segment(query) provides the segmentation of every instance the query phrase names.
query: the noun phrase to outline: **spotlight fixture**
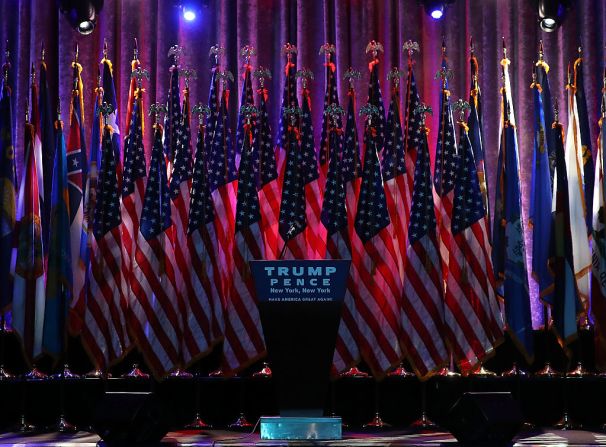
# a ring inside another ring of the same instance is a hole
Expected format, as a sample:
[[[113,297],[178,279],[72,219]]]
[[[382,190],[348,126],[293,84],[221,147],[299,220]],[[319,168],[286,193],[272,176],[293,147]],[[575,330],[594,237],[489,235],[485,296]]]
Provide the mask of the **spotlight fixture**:
[[[426,13],[435,20],[439,20],[443,17],[445,9],[448,4],[452,4],[456,0],[419,0],[424,7]]]
[[[61,13],[65,15],[72,28],[76,30],[83,35],[88,35],[92,33],[96,25],[97,20],[103,6],[104,0],[60,0],[60,4],[59,8]]]
[[[192,22],[196,20],[199,16],[203,15],[203,10],[209,6],[209,0],[175,0],[174,5],[179,9],[182,19],[188,22]]]
[[[537,0],[537,8],[539,25],[542,30],[546,32],[553,32],[562,24],[567,10],[571,4],[571,0]]]
[[[192,8],[189,6],[183,6],[182,9],[183,18],[187,21],[192,21],[196,19],[196,11]]]

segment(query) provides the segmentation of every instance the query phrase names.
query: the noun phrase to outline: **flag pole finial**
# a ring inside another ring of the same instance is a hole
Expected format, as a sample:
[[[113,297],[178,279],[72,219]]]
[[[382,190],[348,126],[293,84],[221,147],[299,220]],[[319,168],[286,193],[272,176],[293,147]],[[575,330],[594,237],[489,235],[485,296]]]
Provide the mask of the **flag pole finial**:
[[[74,64],[76,64],[78,63],[79,55],[79,46],[77,42],[76,43],[74,49]]]
[[[246,66],[250,65],[250,61],[251,57],[257,54],[256,48],[254,46],[250,45],[245,45],[240,49],[240,54],[243,58]]]
[[[258,109],[253,105],[249,104],[246,104],[241,107],[240,112],[244,117],[247,125],[250,125],[252,117],[256,115],[258,113]]]
[[[41,62],[45,62],[45,48],[44,41],[42,41],[41,44]]]
[[[420,52],[420,47],[418,43],[409,39],[409,40],[404,43],[402,47],[402,52],[407,54],[409,64],[412,63],[412,57],[414,52]]]
[[[379,116],[379,110],[377,106],[373,104],[369,103],[368,103],[361,107],[361,108],[359,112],[360,115],[364,115],[367,121],[367,127],[370,128],[372,127],[372,120],[373,116]]]
[[[177,44],[172,46],[171,46],[168,52],[168,57],[173,57],[173,66],[178,67],[179,67],[180,59],[184,50],[184,48]]]
[[[442,59],[445,59],[446,57],[446,42],[445,35],[443,35],[442,38],[442,44],[441,49]]]
[[[32,61],[30,72],[31,86],[33,86],[35,85],[36,77],[36,71],[34,63]]]
[[[134,40],[133,55],[133,60],[137,60],[139,59],[138,40],[135,36]]]
[[[581,45],[579,45],[577,49],[578,54],[578,58],[582,58],[583,54],[583,50]]]
[[[132,71],[131,76],[131,78],[136,79],[137,83],[137,86],[140,90],[142,87],[142,82],[144,78],[148,80],[150,79],[150,76],[148,70],[146,70],[140,67],[137,67],[136,69]]]
[[[149,114],[151,116],[153,116],[154,120],[154,125],[160,124],[159,123],[159,117],[161,113],[167,113],[168,109],[166,105],[158,102],[150,105]]]
[[[335,54],[336,50],[335,44],[331,44],[327,42],[320,47],[319,51],[319,55],[320,55],[324,54],[325,58],[325,61],[327,64],[331,62],[330,61],[332,54]]]
[[[4,63],[2,67],[4,80],[5,83],[8,83],[9,72],[10,66],[11,68],[10,59],[10,53],[8,41],[7,39],[6,43],[5,54],[5,58]]]
[[[226,90],[228,86],[228,81],[234,82],[234,78],[232,72],[228,70],[223,70],[217,74],[217,78],[221,81],[223,89]]]
[[[300,78],[301,80],[303,90],[307,89],[309,81],[314,79],[314,75],[310,68],[304,68],[302,69],[297,71],[295,75],[296,78]]]
[[[345,113],[344,109],[336,103],[332,103],[327,106],[323,113],[326,116],[330,117],[332,121],[332,126],[337,129],[339,120]]]
[[[533,60],[532,67],[532,82],[531,87],[534,87],[536,84],[537,86],[537,74],[536,65],[534,61]]]
[[[370,53],[373,59],[377,59],[378,53],[380,52],[384,53],[384,49],[381,43],[377,41],[373,40],[371,40],[368,44],[366,48],[366,54]]]
[[[434,77],[434,79],[442,79],[442,85],[443,89],[447,89],[446,88],[447,81],[453,78],[453,70],[444,66],[442,66],[436,73]]]
[[[559,105],[557,96],[556,95],[553,99],[554,120],[555,124],[559,122]]]
[[[195,69],[187,68],[181,71],[183,77],[185,81],[185,89],[189,91],[189,81],[192,79],[197,79],[197,72]]]
[[[292,60],[292,54],[297,55],[298,51],[296,46],[292,44],[287,42],[287,43],[283,45],[282,50],[282,54],[285,54],[287,58],[289,64]]]
[[[470,52],[471,56],[474,56],[475,54],[475,47],[473,39],[473,36],[470,36]]]
[[[393,85],[396,90],[398,87],[400,82],[400,78],[404,76],[404,71],[400,70],[396,67],[394,66],[387,75],[387,79],[391,81]]]
[[[60,122],[62,118],[61,117],[61,100],[59,97],[57,100],[57,121]]]
[[[192,113],[198,115],[200,125],[205,127],[205,124],[204,119],[211,115],[211,110],[209,106],[200,102],[199,103],[195,105],[192,109]]]
[[[361,79],[361,72],[350,67],[344,74],[343,78],[348,81],[350,85],[350,89],[354,90],[354,84],[355,80],[357,80]]]
[[[224,55],[225,49],[224,47],[218,44],[211,46],[210,50],[209,51],[209,56],[214,56],[215,60],[215,64],[218,65],[222,56]]]
[[[506,59],[507,59],[507,48],[505,38],[503,35],[502,40],[503,58]]]
[[[539,42],[539,62],[543,62],[544,58],[544,52],[543,41],[542,38]]]
[[[104,117],[104,125],[107,126],[108,124],[108,119],[109,115],[113,113],[114,109],[113,105],[104,101],[102,105],[101,105],[99,109],[101,113]]]
[[[258,79],[259,85],[259,86],[262,90],[264,87],[264,83],[266,79],[271,79],[272,77],[271,72],[269,69],[262,66],[259,66],[258,68],[254,70],[253,74],[252,74],[254,78]]]
[[[433,115],[433,111],[432,108],[423,103],[422,103],[417,106],[413,112],[415,114],[419,116],[421,121],[421,126],[425,128],[426,116],[428,114]]]
[[[466,101],[461,98],[459,98],[453,105],[453,109],[459,113],[459,119],[458,123],[464,125],[465,123],[465,115],[467,111],[471,109],[469,102]]]
[[[103,49],[103,59],[107,59],[108,57],[108,47],[107,38],[104,38]]]
[[[26,97],[25,108],[25,122],[28,123],[30,122],[29,111],[30,108],[29,103],[29,99],[30,98]]]

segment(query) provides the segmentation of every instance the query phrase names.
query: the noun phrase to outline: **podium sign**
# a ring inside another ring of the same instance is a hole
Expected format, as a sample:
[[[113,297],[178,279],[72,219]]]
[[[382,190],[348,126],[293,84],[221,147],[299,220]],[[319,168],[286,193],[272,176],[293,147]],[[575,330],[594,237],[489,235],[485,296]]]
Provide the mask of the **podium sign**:
[[[254,279],[261,321],[276,388],[281,416],[298,417],[322,417],[342,306],[350,264],[350,260],[294,260],[290,261],[251,261],[250,265]]]

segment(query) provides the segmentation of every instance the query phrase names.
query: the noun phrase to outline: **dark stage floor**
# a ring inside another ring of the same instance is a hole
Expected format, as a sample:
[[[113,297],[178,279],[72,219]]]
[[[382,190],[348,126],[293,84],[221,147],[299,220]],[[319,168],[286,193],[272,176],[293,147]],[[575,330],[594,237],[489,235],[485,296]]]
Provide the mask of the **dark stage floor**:
[[[408,433],[399,431],[376,433],[344,433],[344,439],[337,441],[317,441],[313,443],[306,442],[266,441],[260,440],[258,434],[249,435],[233,432],[215,430],[201,433],[184,431],[168,433],[161,444],[166,445],[200,447],[241,446],[245,447],[262,446],[270,447],[291,445],[296,446],[314,445],[327,446],[390,446],[394,447],[405,446],[455,446],[459,444],[449,433],[442,432],[432,433]],[[606,446],[606,434],[586,431],[572,431],[538,430],[533,432],[523,434],[517,437],[512,446]],[[97,445],[100,439],[97,435],[86,432],[79,432],[72,435],[63,435],[56,433],[50,433],[25,436],[20,434],[10,433],[0,434],[0,446],[47,447],[69,446],[78,447],[92,447]]]

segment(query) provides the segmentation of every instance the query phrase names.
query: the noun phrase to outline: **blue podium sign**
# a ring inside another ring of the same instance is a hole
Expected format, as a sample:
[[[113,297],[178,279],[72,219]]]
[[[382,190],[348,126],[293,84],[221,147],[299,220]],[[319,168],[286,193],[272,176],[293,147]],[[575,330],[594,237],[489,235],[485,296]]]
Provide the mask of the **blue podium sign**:
[[[281,419],[266,419],[263,429],[276,433],[284,430],[282,436],[292,439],[286,432],[297,431],[302,418],[322,418],[338,329],[350,266],[350,260],[291,260],[285,261],[251,261],[250,265],[255,284],[258,305],[269,359],[271,364]],[[329,421],[329,427],[340,426],[340,422],[333,419]]]
[[[251,261],[250,266],[254,278],[258,302],[262,303],[269,302],[278,302],[305,303],[342,301],[344,296],[347,278],[349,274],[350,260],[321,260],[317,261],[307,260],[290,260],[288,261]]]

